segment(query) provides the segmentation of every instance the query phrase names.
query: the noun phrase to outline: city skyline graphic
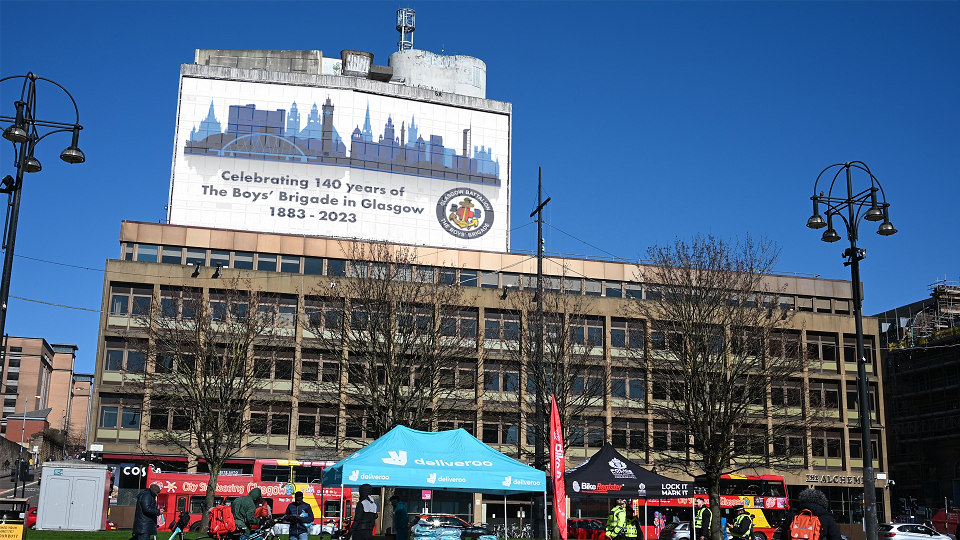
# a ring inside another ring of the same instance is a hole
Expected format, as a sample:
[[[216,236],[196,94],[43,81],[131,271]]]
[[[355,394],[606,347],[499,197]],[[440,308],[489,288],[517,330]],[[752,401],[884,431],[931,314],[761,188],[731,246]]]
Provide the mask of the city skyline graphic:
[[[332,165],[497,186],[501,186],[499,158],[493,159],[493,148],[471,146],[472,125],[463,127],[460,151],[445,147],[442,136],[429,134],[424,138],[413,114],[408,122],[402,120],[398,130],[390,114],[379,137],[375,141],[368,101],[364,123],[355,127],[347,142],[342,138],[334,125],[335,105],[329,96],[320,108],[314,103],[303,124],[297,102],[292,102],[290,109],[258,110],[255,104],[229,106],[226,131],[216,116],[213,100],[206,117],[192,129],[184,147],[184,154]]]

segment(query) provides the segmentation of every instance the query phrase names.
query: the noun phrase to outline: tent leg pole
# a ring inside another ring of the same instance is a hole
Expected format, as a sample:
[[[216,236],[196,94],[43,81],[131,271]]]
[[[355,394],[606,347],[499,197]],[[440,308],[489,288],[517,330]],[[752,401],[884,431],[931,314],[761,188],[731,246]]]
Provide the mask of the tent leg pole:
[[[544,530],[544,539],[551,539],[551,532],[549,528],[548,521],[547,498],[547,492],[545,489],[544,494],[544,511],[543,518],[545,527]],[[556,504],[556,501],[553,502]]]
[[[645,497],[644,502],[644,510],[645,514],[644,519],[644,540],[646,540],[646,539],[648,532],[648,515],[647,504],[647,500]]]
[[[505,521],[504,538],[506,540],[508,537],[508,522],[507,517],[508,519],[507,511],[508,513],[507,504],[507,498],[505,494],[504,496],[504,523]]]
[[[343,529],[344,527],[343,522],[344,524],[344,494],[343,489],[344,491],[344,486],[341,482],[340,491],[340,506],[339,525],[338,529]]]

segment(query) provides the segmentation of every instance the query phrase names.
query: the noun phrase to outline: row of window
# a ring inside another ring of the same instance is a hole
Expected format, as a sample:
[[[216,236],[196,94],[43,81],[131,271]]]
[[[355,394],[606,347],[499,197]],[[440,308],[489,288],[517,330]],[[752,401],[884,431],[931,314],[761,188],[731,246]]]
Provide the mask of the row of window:
[[[438,283],[444,285],[459,283],[464,286],[499,289],[537,289],[537,276],[505,272],[483,272],[476,270],[443,268],[430,266],[390,267],[386,264],[330,258],[306,257],[225,250],[220,250],[146,244],[124,243],[122,247],[122,259],[158,263],[205,266],[288,273],[295,274],[362,277],[392,273],[396,278],[411,281]],[[563,276],[545,276],[543,286],[547,292],[562,292],[570,294],[602,297],[659,300],[662,296],[656,288],[637,283]],[[779,302],[780,309],[828,313],[850,314],[850,300],[798,296],[781,296]],[[744,300],[744,305],[754,306],[760,303],[767,307],[774,308],[774,297],[752,298]]]

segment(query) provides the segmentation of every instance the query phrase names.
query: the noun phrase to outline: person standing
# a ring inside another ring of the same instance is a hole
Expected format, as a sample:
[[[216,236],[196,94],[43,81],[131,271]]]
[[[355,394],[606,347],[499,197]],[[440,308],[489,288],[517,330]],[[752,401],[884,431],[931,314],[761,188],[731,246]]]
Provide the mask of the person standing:
[[[349,537],[352,540],[372,540],[373,531],[377,517],[377,506],[372,497],[373,487],[369,484],[362,484],[359,488],[359,499],[354,512],[353,521],[350,528]]]
[[[249,536],[252,530],[251,525],[260,524],[260,518],[255,516],[256,511],[261,499],[261,490],[258,488],[253,488],[248,495],[238,498],[231,504],[231,509],[237,529],[245,536]]]
[[[609,540],[624,540],[626,529],[626,500],[622,499],[618,499],[615,506],[611,509],[607,519],[606,530],[606,538]]]
[[[408,512],[405,505],[396,494],[390,498],[390,502],[393,507],[393,527],[396,540],[407,540],[409,533],[409,519]]]
[[[712,512],[706,504],[704,499],[698,498],[695,501],[694,527],[697,540],[709,540],[711,535],[712,519]]]
[[[631,505],[626,508],[626,518],[624,535],[627,540],[637,540],[639,531],[639,522]]]
[[[791,526],[796,516],[806,511],[818,518],[820,525],[819,539],[824,540],[841,540],[841,533],[835,520],[829,512],[829,502],[826,496],[822,491],[813,488],[809,488],[802,491],[798,496],[798,504],[790,510],[783,522],[780,538],[786,540],[791,538]]]
[[[147,489],[143,490],[137,497],[132,533],[134,540],[150,540],[150,537],[157,534],[157,518],[162,514],[156,504],[157,497],[161,490],[160,485],[152,485]]]
[[[299,491],[294,494],[294,502],[288,505],[285,514],[284,518],[289,524],[289,540],[308,540],[308,526],[313,523],[314,517],[311,506],[303,501],[303,493]]]
[[[733,507],[735,517],[732,524],[728,522],[727,529],[734,540],[748,540],[752,537],[753,527],[753,521],[751,515],[745,510],[743,505],[738,505]]]

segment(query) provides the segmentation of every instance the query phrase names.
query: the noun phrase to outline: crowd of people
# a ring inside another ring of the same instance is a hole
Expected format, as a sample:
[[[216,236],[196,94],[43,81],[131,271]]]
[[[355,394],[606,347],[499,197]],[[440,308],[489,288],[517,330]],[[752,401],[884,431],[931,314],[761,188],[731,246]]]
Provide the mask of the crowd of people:
[[[795,507],[791,508],[780,525],[780,539],[786,540],[812,537],[800,535],[797,531],[815,531],[816,540],[842,540],[839,526],[829,511],[830,505],[826,495],[818,489],[808,488],[799,493]],[[260,489],[254,487],[249,494],[233,500],[232,511],[237,530],[245,537],[250,535],[254,527],[262,524],[272,516],[269,506],[264,503]],[[369,483],[359,486],[359,498],[353,513],[353,519],[343,540],[372,540],[379,509],[373,497],[373,488]],[[157,519],[162,513],[156,502],[161,487],[154,485],[141,492],[137,497],[132,540],[149,540],[158,533]],[[607,540],[622,540],[641,539],[641,524],[633,509],[625,499],[618,499],[609,513],[605,531]],[[313,508],[306,502],[302,492],[296,492],[292,503],[287,506],[283,519],[288,525],[289,540],[308,540],[310,524],[314,522]],[[752,540],[754,524],[753,519],[742,504],[732,507],[732,517],[726,521],[726,534],[733,540]],[[713,523],[713,514],[703,498],[694,501],[693,528],[694,540],[710,540]],[[397,540],[409,540],[409,517],[405,504],[395,494],[389,501],[393,510],[393,530]],[[186,526],[178,522],[171,540]],[[954,530],[955,539],[960,531]]]

